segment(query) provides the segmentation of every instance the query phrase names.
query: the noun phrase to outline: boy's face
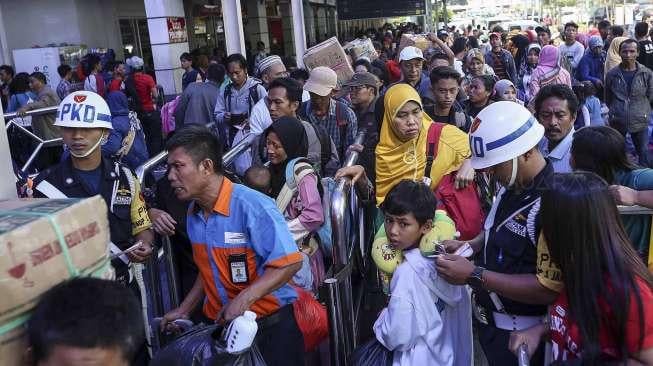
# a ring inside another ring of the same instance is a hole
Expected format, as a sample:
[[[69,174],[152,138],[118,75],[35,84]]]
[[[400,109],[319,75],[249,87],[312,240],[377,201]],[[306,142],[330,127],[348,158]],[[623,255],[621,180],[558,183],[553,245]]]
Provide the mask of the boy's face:
[[[93,365],[114,366],[125,366],[130,365],[119,348],[83,348],[60,345],[54,347],[51,351],[49,357],[45,360],[38,362],[38,366],[89,366]]]
[[[418,245],[422,236],[431,230],[432,223],[431,219],[422,225],[419,224],[413,213],[410,213],[402,215],[392,215],[386,213],[384,225],[386,233],[389,243],[399,250],[403,250]]]

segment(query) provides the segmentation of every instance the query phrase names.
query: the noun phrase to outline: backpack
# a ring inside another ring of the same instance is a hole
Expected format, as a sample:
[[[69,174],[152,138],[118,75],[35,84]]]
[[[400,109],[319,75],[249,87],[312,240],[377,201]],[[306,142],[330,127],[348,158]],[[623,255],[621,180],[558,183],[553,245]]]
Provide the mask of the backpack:
[[[323,208],[324,222],[320,228],[315,233],[318,238],[324,253],[327,257],[331,257],[332,253],[332,232],[330,216],[330,207],[331,195],[336,187],[335,180],[329,177],[320,179],[320,177],[310,163],[306,158],[295,158],[288,162],[286,166],[285,173],[286,181],[276,200],[277,206],[283,214],[298,189],[297,184],[302,178],[311,173],[315,173],[318,178],[318,192],[320,193]]]
[[[249,93],[248,99],[249,105],[248,114],[255,104],[259,101],[260,97],[258,90],[258,85],[262,85],[260,81],[256,80],[255,84],[249,87],[248,91]],[[226,86],[224,91],[225,107],[226,111],[230,111],[231,105],[231,100],[233,91],[233,84],[230,83]]]
[[[341,146],[338,153],[340,159],[344,159],[347,147],[346,142],[347,125],[349,124],[348,117],[342,107],[347,107],[341,102],[336,100],[336,122],[339,129]],[[308,113],[309,101],[302,103],[301,110],[301,115],[304,119],[308,120]],[[313,124],[316,130],[319,129],[323,130],[326,134],[326,131],[323,126],[320,126]],[[329,152],[329,156],[332,154]]]
[[[178,104],[180,100],[181,96],[177,96],[176,98],[162,106],[161,111],[162,131],[167,134],[175,130],[176,128],[175,114]]]
[[[456,223],[456,228],[460,234],[460,240],[470,240],[477,236],[481,229],[484,221],[484,217],[477,191],[477,186],[475,182],[470,183],[466,188],[460,189],[455,188],[455,171],[444,176],[434,191],[436,197],[438,201],[438,209],[442,209],[446,211],[448,215]],[[424,176],[430,177],[432,166],[435,159],[441,134],[445,124],[433,122],[429,128],[427,139],[427,156]]]

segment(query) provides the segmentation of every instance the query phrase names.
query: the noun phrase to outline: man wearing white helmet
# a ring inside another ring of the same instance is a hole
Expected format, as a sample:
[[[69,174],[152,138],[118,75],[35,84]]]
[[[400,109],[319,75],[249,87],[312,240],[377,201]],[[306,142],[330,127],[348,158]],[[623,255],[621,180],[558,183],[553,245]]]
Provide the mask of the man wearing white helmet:
[[[560,273],[541,253],[540,227],[537,221],[541,194],[553,177],[554,172],[552,164],[539,152],[538,145],[544,135],[544,127],[522,106],[515,103],[502,101],[492,104],[481,111],[472,123],[469,135],[472,154],[471,163],[474,170],[484,170],[496,177],[503,187],[499,192],[488,215],[482,232],[474,239],[466,243],[455,241],[444,242],[449,253],[468,243],[479,257],[475,265],[463,257],[448,254],[436,260],[438,273],[453,284],[469,284],[474,290],[474,313],[479,333],[479,340],[491,365],[517,365],[517,360],[508,347],[510,332],[531,327],[542,322],[547,310],[546,305],[554,301],[560,288]],[[539,347],[531,359],[531,365],[541,364],[543,360],[543,347]]]
[[[125,284],[129,284],[128,262],[144,262],[152,251],[153,234],[150,229],[151,225],[137,179],[128,168],[103,156],[101,152],[101,145],[107,141],[112,125],[111,113],[107,104],[98,94],[87,91],[79,91],[70,94],[59,104],[54,125],[60,127],[63,139],[70,155],[59,164],[40,173],[34,181],[34,197],[47,198],[83,198],[101,194],[108,206],[108,215],[110,226],[111,251],[117,253],[126,250],[137,242],[142,242],[137,249],[121,255],[111,262],[116,270],[117,280]]]

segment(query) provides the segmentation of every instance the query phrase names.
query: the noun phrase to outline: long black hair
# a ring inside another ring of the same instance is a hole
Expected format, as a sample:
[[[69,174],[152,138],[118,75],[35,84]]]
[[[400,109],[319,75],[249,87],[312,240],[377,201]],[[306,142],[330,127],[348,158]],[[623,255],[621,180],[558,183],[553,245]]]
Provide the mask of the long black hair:
[[[577,172],[566,174],[556,174],[551,187],[542,194],[540,216],[543,235],[546,240],[552,261],[559,266],[569,303],[570,316],[578,325],[582,341],[582,355],[587,364],[596,364],[601,354],[599,331],[604,326],[615,342],[621,357],[626,360],[628,356],[626,328],[629,320],[635,316],[627,313],[633,300],[639,315],[639,344],[642,349],[644,334],[644,309],[638,283],[653,289],[653,279],[633,248],[622,225],[616,205],[606,182],[594,173],[586,172]],[[612,314],[612,318],[606,318],[606,313]]]
[[[623,136],[613,128],[606,126],[589,126],[581,129],[574,133],[571,152],[573,167],[576,170],[590,171],[598,175],[610,184],[615,184],[615,174],[620,171],[631,171],[639,167],[630,162],[626,155],[625,140]]]

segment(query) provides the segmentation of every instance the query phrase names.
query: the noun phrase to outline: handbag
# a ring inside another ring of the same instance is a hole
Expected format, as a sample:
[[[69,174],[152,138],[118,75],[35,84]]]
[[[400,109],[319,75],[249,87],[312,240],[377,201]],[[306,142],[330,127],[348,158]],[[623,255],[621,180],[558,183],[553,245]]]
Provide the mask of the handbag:
[[[438,185],[433,191],[438,201],[438,209],[442,209],[446,211],[449,217],[455,222],[457,231],[460,233],[460,240],[470,240],[476,237],[481,230],[484,221],[484,217],[477,191],[477,186],[475,182],[471,182],[467,187],[460,189],[456,189],[455,184],[455,179],[457,170],[444,176]],[[442,123],[433,122],[429,128],[427,140],[427,159],[425,169],[425,176],[430,177],[432,166],[437,154],[437,150],[441,134],[443,129],[446,125]]]

